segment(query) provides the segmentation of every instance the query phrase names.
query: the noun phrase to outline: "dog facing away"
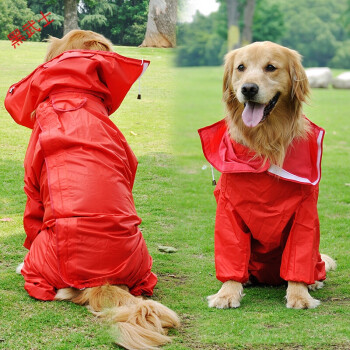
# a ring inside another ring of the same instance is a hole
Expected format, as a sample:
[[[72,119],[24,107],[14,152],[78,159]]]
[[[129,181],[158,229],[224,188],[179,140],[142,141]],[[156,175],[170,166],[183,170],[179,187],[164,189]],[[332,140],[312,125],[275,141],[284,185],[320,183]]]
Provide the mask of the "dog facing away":
[[[319,301],[311,297],[308,291],[321,288],[327,272],[337,267],[333,259],[319,253],[319,223],[317,211],[318,185],[321,174],[322,143],[324,131],[302,115],[302,105],[307,99],[310,93],[308,81],[301,63],[301,57],[297,52],[271,42],[258,42],[228,53],[225,58],[223,89],[223,98],[226,108],[226,120],[199,130],[204,154],[209,162],[222,174],[214,193],[217,201],[215,232],[215,261],[217,278],[224,283],[218,293],[208,297],[209,306],[219,308],[239,308],[243,292],[243,285],[254,282],[275,285],[288,281],[287,297],[287,308],[314,308],[319,305]]]
[[[101,35],[90,31],[73,30],[61,39],[51,37],[45,63],[37,68],[31,75],[11,87],[5,101],[6,108],[17,123],[33,129],[25,160],[25,191],[28,198],[24,216],[24,225],[27,236],[24,246],[29,250],[24,262],[17,270],[25,278],[25,288],[32,297],[43,300],[68,300],[80,305],[86,305],[91,312],[111,323],[117,330],[116,343],[128,349],[153,349],[172,340],[167,335],[168,329],[179,327],[179,319],[175,312],[155,301],[143,299],[142,295],[151,296],[158,278],[151,272],[152,261],[138,225],[142,222],[136,213],[131,192],[136,172],[137,162],[123,135],[107,117],[116,110],[133,83],[149,65],[148,61],[127,58],[112,52],[112,44]]]

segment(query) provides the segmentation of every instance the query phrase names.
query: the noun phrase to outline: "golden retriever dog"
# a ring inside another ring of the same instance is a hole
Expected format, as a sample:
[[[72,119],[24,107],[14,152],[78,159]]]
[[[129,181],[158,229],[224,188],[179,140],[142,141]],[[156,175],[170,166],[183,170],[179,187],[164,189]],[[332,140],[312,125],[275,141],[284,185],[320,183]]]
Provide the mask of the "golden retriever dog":
[[[257,42],[228,53],[225,58],[223,85],[223,98],[226,108],[226,125],[230,139],[236,146],[236,153],[245,152],[245,160],[248,165],[261,160],[254,173],[223,174],[216,193],[218,208],[216,219],[215,252],[217,278],[224,283],[218,293],[208,297],[209,307],[224,308],[239,308],[243,292],[243,286],[254,281],[267,284],[280,284],[287,280],[287,307],[296,309],[313,308],[319,305],[319,301],[311,297],[308,291],[322,288],[323,282],[314,279],[325,279],[325,272],[336,268],[333,258],[318,253],[319,236],[317,210],[318,179],[314,184],[303,184],[278,177],[281,172],[266,175],[268,170],[273,169],[281,170],[288,155],[299,150],[298,145],[308,144],[316,127],[302,114],[302,104],[307,101],[310,91],[308,81],[301,63],[301,56],[295,51],[271,42]],[[307,223],[312,242],[303,241],[303,235],[296,232],[303,220],[312,220],[311,224]],[[298,277],[304,268],[310,270],[308,277]],[[264,216],[269,217],[275,216],[276,225],[269,221],[264,222]],[[232,239],[229,228],[234,225],[237,231]],[[312,203],[303,205],[303,199],[307,196],[312,199]],[[243,186],[238,185],[239,180],[244,182]],[[235,189],[228,188],[232,182]],[[300,193],[300,199],[296,198],[296,193]],[[294,154],[294,159],[298,159],[298,154]],[[285,192],[288,198],[282,198]],[[277,225],[284,225],[280,230]],[[312,211],[306,212],[312,206]],[[273,240],[278,241],[274,246]]]
[[[112,285],[107,283],[103,285],[79,289],[70,287],[62,288],[52,284],[51,288],[58,293],[50,299],[38,298],[44,300],[64,300],[87,306],[92,313],[108,321],[116,330],[116,343],[128,349],[153,349],[172,340],[167,334],[169,328],[179,327],[179,319],[175,312],[155,301],[132,295],[127,285]],[[61,39],[50,37],[45,63],[50,60],[68,50],[82,50],[113,51],[112,43],[101,35],[91,31],[73,30]],[[140,282],[142,287],[146,282],[146,277],[152,275],[152,290],[156,282],[156,276],[145,270],[145,280]],[[144,244],[139,255],[148,259],[145,264],[149,264],[150,259]],[[18,267],[17,272],[24,274],[27,285],[26,272],[26,261]],[[119,234],[125,239],[137,235],[133,232],[123,232]],[[106,120],[109,130],[114,127],[110,121]],[[32,118],[38,118],[38,110],[32,114]],[[66,101],[70,100],[69,90],[67,90]],[[105,223],[111,227],[119,227],[112,223]],[[132,271],[130,275],[137,275],[140,271]],[[129,251],[119,253],[128,257]],[[101,103],[100,99],[93,96],[91,98]],[[72,113],[71,117],[77,122],[76,116]],[[104,118],[101,111],[98,118]],[[116,266],[114,270],[119,271],[120,267]],[[38,237],[44,237],[41,232]],[[108,244],[103,243],[108,249]],[[139,242],[144,239],[140,238]],[[89,92],[85,96],[89,96]]]

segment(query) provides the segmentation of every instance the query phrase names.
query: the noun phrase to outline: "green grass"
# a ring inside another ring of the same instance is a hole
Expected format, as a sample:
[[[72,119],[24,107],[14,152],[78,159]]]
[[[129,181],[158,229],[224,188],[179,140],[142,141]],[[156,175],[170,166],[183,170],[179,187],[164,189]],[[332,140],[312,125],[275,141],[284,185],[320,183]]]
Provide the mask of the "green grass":
[[[139,166],[134,189],[136,208],[143,221],[142,230],[154,262],[153,270],[160,278],[153,297],[178,312],[182,320],[182,328],[172,332],[174,342],[163,348],[167,350],[204,349],[346,349],[350,348],[349,329],[349,248],[350,187],[346,184],[350,183],[349,91],[340,90],[313,90],[312,105],[306,107],[307,117],[326,129],[323,163],[323,176],[320,188],[319,211],[322,232],[321,251],[330,255],[337,260],[338,270],[329,274],[325,288],[312,294],[323,303],[315,310],[290,310],[285,307],[285,288],[255,287],[246,289],[241,308],[233,310],[214,310],[207,307],[205,297],[216,292],[221,287],[215,276],[213,246],[214,242],[213,231],[216,205],[212,192],[210,168],[202,169],[207,164],[202,153],[196,129],[222,119],[221,88],[222,68],[172,68],[172,50],[117,47],[116,51],[127,56],[150,59],[151,65],[142,79],[142,101],[137,100],[137,83],[132,89],[119,109],[112,118],[125,135],[139,160]],[[23,159],[31,131],[14,123],[0,103],[0,218],[12,218],[12,222],[0,222],[0,349],[114,349],[108,328],[82,307],[62,302],[42,302],[29,298],[23,287],[23,278],[13,272],[27,251],[21,246],[25,236],[22,225],[22,217],[25,201],[23,190]],[[0,98],[2,102],[9,86],[31,72],[43,59],[47,44],[26,42],[15,50],[5,41],[0,41]],[[177,247],[179,252],[172,254],[161,253],[156,249],[159,244]]]

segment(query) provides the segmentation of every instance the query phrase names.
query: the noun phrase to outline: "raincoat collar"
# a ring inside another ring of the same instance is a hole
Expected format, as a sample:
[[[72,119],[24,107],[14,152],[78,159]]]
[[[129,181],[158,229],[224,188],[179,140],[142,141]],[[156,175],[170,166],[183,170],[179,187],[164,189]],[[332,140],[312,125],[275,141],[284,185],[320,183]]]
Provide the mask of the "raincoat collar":
[[[255,153],[248,148],[232,140],[229,135],[227,125],[225,119],[216,123],[198,130],[202,145],[204,155],[210,164],[220,172],[225,173],[260,173],[266,171],[271,174],[286,180],[304,184],[317,185],[321,178],[321,169],[322,147],[324,135],[325,131],[310,121],[311,131],[307,139],[299,140],[294,140],[289,147],[282,167],[265,162],[259,157],[254,157]]]
[[[144,72],[150,63],[148,60],[142,60],[125,57],[113,52],[86,50],[71,50],[65,52],[49,61],[42,64],[36,68],[33,72],[23,79],[9,88],[5,100],[5,106],[8,111],[16,123],[33,129],[34,121],[31,114],[38,106],[42,102],[52,93],[59,91],[85,90],[102,98],[109,115],[113,113],[119,106],[133,84]]]

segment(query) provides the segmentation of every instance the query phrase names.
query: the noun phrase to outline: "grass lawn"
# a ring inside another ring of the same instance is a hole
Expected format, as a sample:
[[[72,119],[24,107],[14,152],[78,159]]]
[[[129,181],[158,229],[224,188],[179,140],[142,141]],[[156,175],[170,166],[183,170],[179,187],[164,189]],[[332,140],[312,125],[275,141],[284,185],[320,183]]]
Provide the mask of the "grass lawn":
[[[154,262],[153,270],[160,278],[153,297],[178,312],[182,320],[181,330],[172,332],[175,341],[164,350],[205,349],[345,349],[350,348],[349,327],[349,271],[350,163],[349,90],[313,90],[312,105],[306,107],[307,117],[326,129],[323,163],[323,176],[320,188],[319,211],[322,235],[321,250],[337,260],[338,270],[329,274],[325,288],[312,294],[323,303],[315,310],[290,310],[285,307],[285,287],[248,287],[240,308],[233,310],[208,309],[205,297],[216,292],[221,287],[215,276],[213,248],[214,234],[215,201],[212,192],[210,169],[202,155],[197,128],[213,123],[224,116],[221,101],[221,86],[222,68],[172,68],[172,50],[117,47],[116,51],[123,55],[151,60],[151,65],[142,78],[142,101],[136,100],[138,85],[134,85],[119,110],[111,117],[125,135],[139,160],[139,166],[134,189],[136,208],[143,221],[142,230]],[[29,297],[23,287],[23,278],[13,272],[27,251],[22,246],[25,235],[22,225],[22,216],[26,199],[23,190],[23,160],[31,130],[16,125],[0,103],[0,218],[9,218],[13,221],[0,222],[0,349],[117,349],[112,343],[108,328],[82,307],[63,302],[40,302]],[[44,58],[46,43],[25,42],[14,50],[8,41],[0,41],[0,101],[4,100],[8,87],[30,73]],[[171,245],[178,249],[178,253],[168,254],[158,252],[158,245]]]

